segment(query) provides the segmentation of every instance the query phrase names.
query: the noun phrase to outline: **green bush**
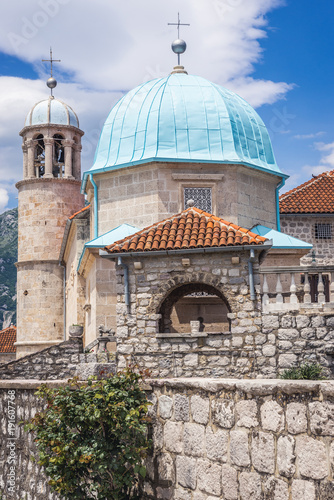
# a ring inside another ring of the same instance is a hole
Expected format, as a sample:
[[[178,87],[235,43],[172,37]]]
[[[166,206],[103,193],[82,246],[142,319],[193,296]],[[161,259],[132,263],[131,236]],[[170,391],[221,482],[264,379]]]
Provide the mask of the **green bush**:
[[[107,379],[99,380],[90,380],[86,383],[80,385],[77,379],[70,380],[68,385],[59,389],[51,389],[42,384],[36,394],[46,401],[46,408],[25,425],[25,430],[35,433],[35,440],[39,454],[39,464],[44,466],[46,474],[50,477],[49,483],[52,489],[67,499],[105,500],[109,499],[118,500],[139,499],[140,477],[145,477],[146,471],[142,464],[142,460],[150,444],[147,438],[147,427],[148,421],[147,412],[149,403],[140,384],[142,376],[130,370],[126,370]]]
[[[299,367],[284,370],[280,376],[281,379],[286,379],[299,380],[303,379],[308,380],[323,380],[327,378],[324,373],[323,367],[317,363],[305,363]]]

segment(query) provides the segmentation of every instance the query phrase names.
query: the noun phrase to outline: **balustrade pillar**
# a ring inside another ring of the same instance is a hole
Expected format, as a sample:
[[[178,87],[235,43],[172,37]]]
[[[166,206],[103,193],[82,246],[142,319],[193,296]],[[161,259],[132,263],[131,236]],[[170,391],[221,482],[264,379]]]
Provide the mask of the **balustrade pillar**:
[[[304,276],[304,303],[311,303],[310,285],[309,283],[308,274],[309,273],[305,273]]]
[[[276,303],[283,303],[282,286],[280,276],[280,274],[277,274],[276,292]]]
[[[291,273],[291,277],[290,292],[290,303],[292,304],[296,304],[298,303],[298,299],[296,294],[297,288],[295,282],[295,278],[294,273]]]
[[[318,278],[318,304],[323,303],[325,302],[324,285],[322,275],[322,273],[319,273]]]
[[[263,277],[263,290],[262,305],[265,306],[269,304],[269,289],[266,274],[264,274]]]

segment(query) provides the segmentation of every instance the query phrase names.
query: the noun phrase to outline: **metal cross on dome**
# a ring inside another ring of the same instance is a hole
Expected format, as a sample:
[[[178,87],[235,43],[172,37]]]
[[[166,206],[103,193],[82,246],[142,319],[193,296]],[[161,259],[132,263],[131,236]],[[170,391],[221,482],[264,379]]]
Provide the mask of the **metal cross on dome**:
[[[61,62],[61,60],[57,60],[53,59],[52,54],[52,47],[50,47],[50,59],[48,60],[42,59],[42,62],[50,62],[50,77],[47,81],[47,86],[50,88],[51,92],[51,96],[53,95],[52,92],[53,88],[55,88],[57,84],[57,82],[53,77],[53,63],[56,62]]]
[[[178,12],[178,22],[176,23],[168,23],[168,25],[177,26],[178,34],[178,39],[173,42],[172,45],[172,49],[175,54],[177,54],[178,58],[178,64],[180,67],[180,57],[185,51],[187,46],[185,41],[181,39],[180,38],[180,26],[190,26],[190,24],[180,22],[180,16]]]
[[[180,20],[180,16],[178,11],[178,22],[176,23],[168,23],[168,25],[170,25],[177,26],[178,34],[178,38],[180,38],[180,26],[190,26],[190,24],[181,23]]]

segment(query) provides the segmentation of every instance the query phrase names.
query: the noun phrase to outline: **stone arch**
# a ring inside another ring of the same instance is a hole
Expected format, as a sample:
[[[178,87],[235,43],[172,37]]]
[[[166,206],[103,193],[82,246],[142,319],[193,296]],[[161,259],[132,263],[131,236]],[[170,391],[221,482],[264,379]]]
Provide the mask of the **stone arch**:
[[[195,282],[191,281],[171,288],[169,292],[165,294],[157,310],[160,317],[159,324],[159,333],[185,333],[190,332],[190,321],[195,320],[200,321],[200,331],[213,332],[220,332],[230,330],[230,322],[228,318],[228,313],[231,312],[231,307],[225,295],[217,286],[199,281]]]

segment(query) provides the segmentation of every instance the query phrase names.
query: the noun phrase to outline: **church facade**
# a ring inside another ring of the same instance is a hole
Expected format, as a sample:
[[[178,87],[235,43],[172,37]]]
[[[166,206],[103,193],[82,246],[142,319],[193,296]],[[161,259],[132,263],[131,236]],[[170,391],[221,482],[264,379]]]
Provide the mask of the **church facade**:
[[[292,310],[295,315],[308,300],[308,281],[295,281],[300,259],[312,249],[312,245],[280,232],[279,190],[287,176],[277,167],[267,129],[256,111],[239,96],[203,78],[188,75],[182,66],[176,66],[169,76],[145,83],[126,94],[112,109],[103,127],[93,166],[81,176],[81,132],[78,119],[73,109],[53,96],[35,105],[29,113],[23,129],[24,179],[17,184],[19,192],[19,229],[17,358],[67,340],[70,325],[82,325],[86,350],[94,350],[99,329],[108,331],[113,338],[107,349],[117,352],[118,367],[122,367],[132,361],[152,369],[153,375],[256,376],[258,357],[262,360],[262,375],[275,377],[278,363],[275,343],[268,336],[263,342],[265,315]]]

